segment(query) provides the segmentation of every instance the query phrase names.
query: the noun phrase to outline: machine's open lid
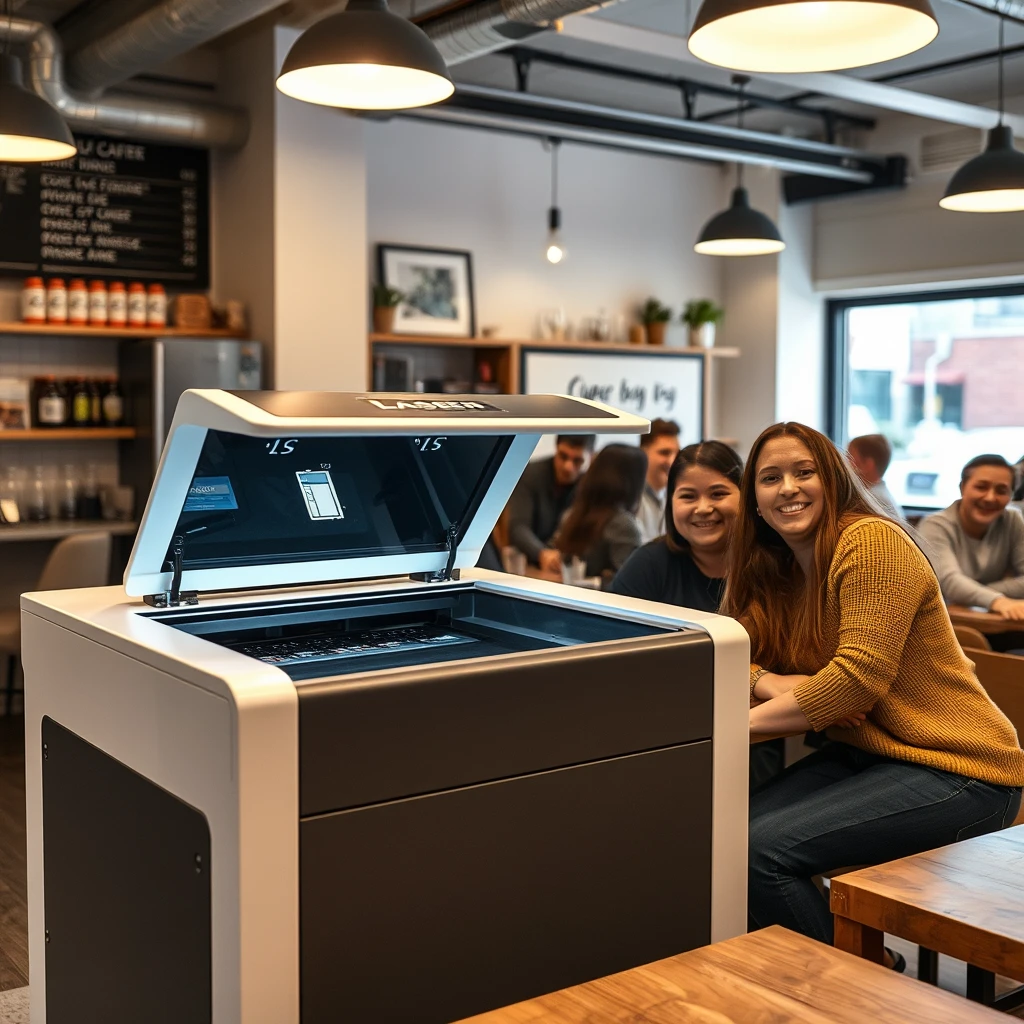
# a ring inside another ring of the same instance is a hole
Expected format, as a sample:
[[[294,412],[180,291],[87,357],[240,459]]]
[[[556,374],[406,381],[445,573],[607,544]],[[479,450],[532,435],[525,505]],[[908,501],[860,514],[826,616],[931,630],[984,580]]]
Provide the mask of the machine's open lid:
[[[542,434],[642,433],[649,429],[648,420],[582,399],[559,396],[461,396],[190,390],[181,395],[124,579],[127,594],[140,596],[182,592],[297,585],[334,580],[420,573],[441,576],[453,569],[472,567]]]

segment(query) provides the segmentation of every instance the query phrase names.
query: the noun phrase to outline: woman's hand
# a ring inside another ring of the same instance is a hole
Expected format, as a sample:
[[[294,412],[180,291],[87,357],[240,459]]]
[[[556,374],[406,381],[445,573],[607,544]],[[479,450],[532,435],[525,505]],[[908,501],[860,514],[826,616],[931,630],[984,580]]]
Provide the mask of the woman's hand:
[[[850,715],[842,717],[832,724],[834,726],[847,729],[859,728],[864,721],[866,721],[867,715],[863,712],[856,712]]]
[[[802,674],[784,675],[769,672],[765,672],[758,678],[753,691],[754,697],[762,701],[768,700],[789,692],[796,686],[810,677]]]
[[[1024,621],[1024,600],[999,597],[990,606],[989,611],[999,615],[1004,619],[1018,621]]]

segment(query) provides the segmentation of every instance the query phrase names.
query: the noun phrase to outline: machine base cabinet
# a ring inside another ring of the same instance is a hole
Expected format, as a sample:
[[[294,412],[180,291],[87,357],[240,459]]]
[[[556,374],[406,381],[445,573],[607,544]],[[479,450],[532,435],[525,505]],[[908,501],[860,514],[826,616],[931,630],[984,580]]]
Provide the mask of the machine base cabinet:
[[[340,1021],[384,1024],[440,1024],[697,947],[710,941],[711,895],[712,742],[706,741],[303,819],[300,826],[301,985],[302,1024],[335,1024]]]
[[[42,720],[47,1024],[207,1024],[212,1021],[210,835],[205,816],[47,717]]]

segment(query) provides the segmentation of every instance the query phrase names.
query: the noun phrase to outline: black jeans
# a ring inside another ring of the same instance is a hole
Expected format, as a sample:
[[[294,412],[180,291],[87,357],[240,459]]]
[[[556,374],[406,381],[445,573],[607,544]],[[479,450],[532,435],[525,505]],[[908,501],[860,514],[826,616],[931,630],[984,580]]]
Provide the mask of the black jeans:
[[[1021,789],[994,785],[953,773],[874,755],[837,741],[798,762],[750,796],[749,916],[752,929],[780,924],[831,945],[834,927],[828,906],[812,880],[815,875],[844,867],[878,864],[998,830],[1013,821],[1021,802]]]

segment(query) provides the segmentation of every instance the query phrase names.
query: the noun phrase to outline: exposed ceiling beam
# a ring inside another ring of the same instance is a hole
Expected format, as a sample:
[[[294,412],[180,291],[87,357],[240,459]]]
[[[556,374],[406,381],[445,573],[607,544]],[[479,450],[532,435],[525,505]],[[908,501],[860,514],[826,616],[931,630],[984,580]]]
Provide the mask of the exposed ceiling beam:
[[[994,109],[968,104],[837,73],[805,73],[801,74],[754,74],[754,78],[768,83],[773,82],[877,108],[897,111],[942,122],[986,129],[996,126],[998,115]],[[562,22],[561,33],[565,37],[699,66],[706,66],[689,52],[685,38],[626,25],[598,17],[574,16]],[[1003,120],[1019,135],[1024,134],[1024,116],[1007,114]]]

